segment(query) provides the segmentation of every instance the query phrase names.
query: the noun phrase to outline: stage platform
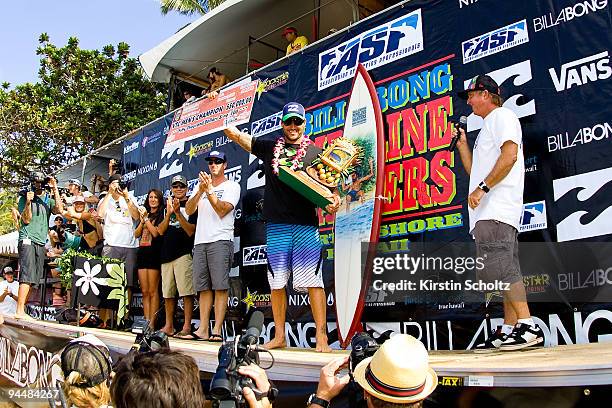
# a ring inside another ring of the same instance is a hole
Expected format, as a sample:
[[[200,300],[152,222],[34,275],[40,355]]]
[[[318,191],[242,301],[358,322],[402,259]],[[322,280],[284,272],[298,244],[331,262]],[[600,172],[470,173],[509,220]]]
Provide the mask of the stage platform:
[[[558,346],[550,348],[539,348],[514,352],[498,352],[487,354],[478,354],[467,351],[430,351],[431,365],[439,375],[441,385],[456,386],[515,387],[546,387],[603,385],[612,384],[612,343],[593,343],[587,344]],[[275,361],[274,366],[267,371],[272,379],[281,381],[310,382],[318,382],[320,368],[331,359],[348,354],[348,351],[335,351],[329,354],[319,353],[305,349],[288,348],[271,351]],[[122,354],[127,353],[132,346],[135,336],[129,333],[100,329],[93,329],[40,321],[24,321],[5,317],[5,325],[15,330],[35,331],[44,335],[58,337],[75,338],[87,333],[96,334],[112,351]],[[171,339],[170,346],[173,350],[181,351],[195,358],[201,371],[211,373],[215,371],[218,362],[217,355],[220,343]],[[268,366],[271,358],[267,353],[261,353],[262,366]]]

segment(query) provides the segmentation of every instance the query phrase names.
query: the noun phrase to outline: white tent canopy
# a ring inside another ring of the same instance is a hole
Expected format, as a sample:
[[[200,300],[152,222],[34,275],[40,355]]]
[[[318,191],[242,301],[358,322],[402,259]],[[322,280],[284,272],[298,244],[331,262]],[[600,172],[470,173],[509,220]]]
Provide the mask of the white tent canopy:
[[[18,231],[13,231],[13,232],[6,234],[0,236],[0,255],[16,255],[18,250],[17,245],[18,247]]]
[[[284,55],[287,44],[281,34],[284,26],[295,26],[300,34],[306,35],[312,41],[314,36],[312,15],[317,17],[318,24],[317,35],[324,37],[330,28],[342,29],[359,18],[357,0],[324,0],[306,1],[284,0],[227,0],[219,6],[184,28],[154,48],[141,55],[139,59],[145,72],[153,82],[169,82],[173,72],[184,78],[202,81],[206,79],[209,69],[214,66],[234,80],[246,74],[248,60],[253,59],[266,65]],[[260,39],[266,43],[278,48],[280,52],[271,47],[258,43],[249,46],[249,37]]]

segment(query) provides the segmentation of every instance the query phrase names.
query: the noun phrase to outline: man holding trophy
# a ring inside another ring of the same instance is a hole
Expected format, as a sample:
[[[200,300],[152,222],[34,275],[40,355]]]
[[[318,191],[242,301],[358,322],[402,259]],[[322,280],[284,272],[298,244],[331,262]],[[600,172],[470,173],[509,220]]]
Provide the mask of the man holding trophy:
[[[316,350],[320,352],[331,352],[328,342],[326,327],[326,300],[321,269],[322,257],[321,245],[318,230],[318,219],[315,204],[280,179],[279,174],[288,170],[299,173],[317,159],[322,151],[312,143],[310,139],[304,136],[305,124],[305,108],[297,102],[290,102],[284,106],[282,114],[282,136],[275,139],[254,138],[248,134],[240,131],[235,127],[229,127],[223,131],[232,140],[264,162],[266,181],[265,187],[263,215],[266,222],[267,253],[268,261],[268,279],[271,289],[271,297],[275,328],[275,337],[263,346],[269,349],[286,347],[285,322],[287,303],[286,286],[290,276],[293,272],[293,288],[299,292],[308,292],[312,312],[316,327]],[[335,191],[329,195],[325,211],[334,214],[340,206],[340,199]]]

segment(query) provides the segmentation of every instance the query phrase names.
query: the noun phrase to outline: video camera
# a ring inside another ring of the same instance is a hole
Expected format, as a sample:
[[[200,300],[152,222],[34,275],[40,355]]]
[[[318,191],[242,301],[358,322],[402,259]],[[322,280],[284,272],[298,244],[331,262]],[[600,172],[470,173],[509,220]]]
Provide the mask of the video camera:
[[[40,189],[45,189],[51,178],[51,176],[48,176],[41,172],[36,171],[29,173],[28,181],[19,189],[19,194],[25,196],[29,192],[36,192],[36,183],[40,183]]]
[[[142,319],[136,319],[133,324],[131,330],[136,336],[134,343],[130,351],[135,351],[139,353],[144,353],[152,351],[157,351],[163,348],[169,348],[169,343],[168,336],[160,330],[154,331],[150,328],[149,320],[140,318]]]
[[[362,361],[367,358],[372,357],[379,348],[379,346],[375,339],[365,332],[361,332],[354,335],[351,341],[351,353],[349,359],[349,372],[350,380],[348,386],[349,407],[354,408],[365,408],[367,404],[363,397],[363,390],[354,379],[353,374],[355,367]]]
[[[249,320],[247,330],[233,341],[224,343],[219,350],[218,356],[219,364],[210,384],[210,395],[213,401],[213,407],[234,407],[247,406],[242,391],[245,386],[251,388],[258,400],[266,396],[271,402],[276,398],[278,391],[271,383],[271,387],[267,394],[262,392],[256,388],[252,379],[242,375],[238,371],[239,367],[254,363],[259,365],[259,358],[257,345],[264,321],[263,312],[255,311]]]

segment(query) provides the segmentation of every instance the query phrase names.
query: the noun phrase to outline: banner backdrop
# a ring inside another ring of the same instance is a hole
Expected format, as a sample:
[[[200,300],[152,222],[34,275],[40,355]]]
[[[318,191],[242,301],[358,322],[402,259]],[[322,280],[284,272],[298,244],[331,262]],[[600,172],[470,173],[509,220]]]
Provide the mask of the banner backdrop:
[[[254,136],[277,138],[280,134],[280,112],[286,102],[295,100],[306,106],[306,134],[321,147],[341,134],[353,75],[358,62],[364,64],[375,83],[386,126],[386,166],[383,213],[380,239],[391,250],[407,250],[409,242],[438,242],[469,241],[467,211],[468,179],[457,153],[446,150],[451,140],[450,121],[466,115],[471,146],[483,123],[456,94],[474,75],[489,74],[501,85],[504,106],[514,111],[522,123],[526,176],[520,240],[558,242],[582,240],[609,241],[612,236],[612,156],[610,110],[612,91],[610,58],[612,17],[608,0],[572,0],[515,2],[496,0],[413,0],[385,10],[251,75],[250,81],[258,81],[250,122],[239,127]],[[156,121],[124,144],[124,176],[135,196],[142,201],[150,188],[160,188],[168,193],[171,176],[182,173],[193,189],[199,171],[206,168],[203,154],[220,149],[229,157],[227,177],[241,184],[243,195],[236,212],[238,263],[243,286],[237,304],[242,308],[261,308],[270,316],[270,296],[265,274],[265,238],[261,215],[264,180],[259,161],[218,132],[187,141],[164,143],[171,125],[181,109]],[[446,319],[473,325],[482,319],[484,305],[470,304],[418,305],[386,302],[384,290],[368,295],[364,318],[370,322],[405,322],[414,319],[433,321]],[[324,270],[330,322],[334,320],[332,216],[320,216],[320,231],[325,250]],[[307,297],[289,291],[289,323],[311,321]],[[526,286],[557,294],[561,278],[552,273],[544,278],[523,270]],[[533,314],[556,313],[560,305],[533,304]],[[589,265],[611,270],[595,253]],[[563,302],[564,311],[583,307]],[[577,267],[568,274],[590,273]],[[550,257],[559,256],[552,247]],[[612,285],[611,277],[602,284]]]

